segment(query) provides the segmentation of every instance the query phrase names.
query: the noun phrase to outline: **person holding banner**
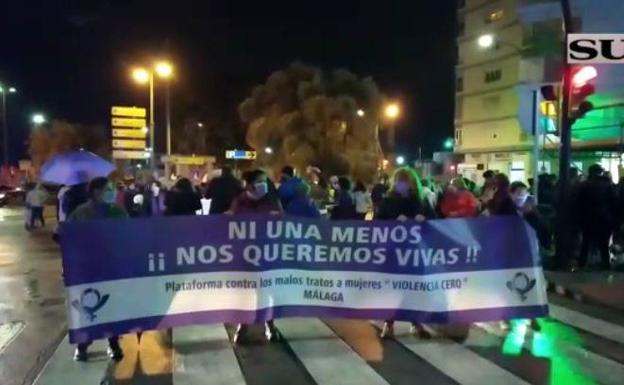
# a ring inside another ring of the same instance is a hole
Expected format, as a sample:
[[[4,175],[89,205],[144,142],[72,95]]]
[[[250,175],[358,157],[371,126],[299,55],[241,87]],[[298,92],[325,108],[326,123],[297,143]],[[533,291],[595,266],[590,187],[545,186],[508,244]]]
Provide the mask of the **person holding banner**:
[[[263,170],[258,169],[246,172],[243,176],[245,183],[245,189],[232,203],[230,210],[224,213],[230,215],[257,214],[282,215],[283,211],[280,201],[275,189],[270,186],[268,178],[266,174]],[[268,341],[274,341],[280,338],[272,320],[270,320],[265,323],[265,336]],[[235,344],[240,342],[246,336],[249,325],[240,323],[237,326],[233,339]]]
[[[421,222],[426,220],[435,218],[435,212],[423,195],[421,182],[419,177],[414,169],[407,167],[403,167],[396,170],[393,176],[391,188],[380,204],[375,216],[375,220],[398,220],[402,221],[414,219]],[[385,320],[380,337],[385,338],[393,335],[393,320]],[[414,333],[424,334],[425,332],[422,326],[416,323],[412,323],[411,331]]]
[[[116,218],[128,218],[127,212],[122,208],[116,205],[117,192],[115,187],[106,177],[99,177],[94,179],[89,183],[88,188],[89,200],[75,209],[68,219],[69,222],[79,222],[97,219]],[[109,345],[108,354],[111,359],[118,361],[123,358],[123,352],[119,344],[118,336],[113,336],[108,339]],[[88,360],[88,348],[90,342],[78,344],[74,356],[74,360],[83,362]]]

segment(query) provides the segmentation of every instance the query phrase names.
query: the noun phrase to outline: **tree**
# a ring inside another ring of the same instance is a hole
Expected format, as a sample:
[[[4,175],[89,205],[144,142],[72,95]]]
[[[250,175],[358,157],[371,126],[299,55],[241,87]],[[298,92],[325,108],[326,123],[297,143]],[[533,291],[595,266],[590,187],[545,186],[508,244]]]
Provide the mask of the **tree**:
[[[101,156],[106,157],[110,157],[110,144],[103,127],[75,124],[59,120],[54,120],[48,125],[34,127],[31,133],[28,142],[28,151],[32,161],[33,167],[36,171],[40,168],[42,164],[53,156],[63,152],[82,149],[93,152]]]
[[[359,78],[348,70],[340,69],[325,73],[319,68],[299,63],[293,63],[285,69],[276,71],[270,75],[265,83],[254,88],[250,96],[239,105],[239,115],[247,130],[246,137],[248,144],[258,151],[259,162],[275,168],[288,163],[301,170],[311,165],[319,167],[325,174],[348,174],[368,182],[374,176],[381,157],[378,128],[381,101],[382,97],[375,83],[370,77]],[[263,153],[266,146],[274,149],[272,154]],[[361,117],[357,110],[361,110],[365,113]]]

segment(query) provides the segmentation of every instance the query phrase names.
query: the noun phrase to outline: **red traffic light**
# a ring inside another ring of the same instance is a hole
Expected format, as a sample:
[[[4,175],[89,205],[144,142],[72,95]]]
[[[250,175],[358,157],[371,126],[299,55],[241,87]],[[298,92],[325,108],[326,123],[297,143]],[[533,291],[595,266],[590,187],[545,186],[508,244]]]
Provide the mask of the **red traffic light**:
[[[597,71],[595,67],[591,66],[583,66],[576,70],[572,78],[572,83],[574,87],[581,87],[591,80],[597,77]]]

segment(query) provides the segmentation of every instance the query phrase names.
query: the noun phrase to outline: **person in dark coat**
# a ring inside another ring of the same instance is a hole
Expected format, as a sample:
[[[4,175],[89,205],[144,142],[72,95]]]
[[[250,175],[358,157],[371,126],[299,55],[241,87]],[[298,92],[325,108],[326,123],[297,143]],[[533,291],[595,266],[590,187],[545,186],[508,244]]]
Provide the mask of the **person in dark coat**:
[[[233,174],[231,168],[223,166],[221,175],[211,180],[207,187],[205,198],[211,200],[210,209],[210,214],[221,214],[229,209],[234,199],[243,191],[241,183]]]
[[[287,207],[291,200],[294,199],[297,193],[297,186],[303,182],[299,177],[295,176],[295,171],[293,167],[287,165],[282,168],[281,174],[280,185],[278,189],[278,193],[281,203],[283,207]]]
[[[491,197],[485,197],[484,205],[485,204],[487,215],[518,215],[518,212],[513,200],[509,192],[510,184],[508,177],[504,174],[500,173],[494,176],[493,184],[490,191]]]
[[[593,164],[588,171],[588,179],[580,185],[578,193],[578,199],[575,206],[578,211],[582,235],[582,240],[579,261],[579,268],[586,268],[589,251],[592,246],[599,250],[601,258],[601,269],[610,269],[609,240],[616,223],[616,219],[617,205],[615,195],[615,190],[612,181],[603,175],[604,171],[599,164]]]
[[[378,208],[389,188],[388,183],[388,175],[383,174],[380,179],[379,182],[374,185],[371,191],[371,198],[373,205],[374,212]]]
[[[280,216],[284,213],[275,189],[271,185],[265,172],[259,169],[247,172],[242,176],[246,184],[244,190],[232,203],[231,207],[225,214],[232,215],[257,214],[266,214]],[[279,335],[271,319],[265,323],[265,337],[270,341],[274,341],[278,339]],[[233,339],[234,343],[239,343],[246,335],[248,331],[248,324],[238,324]]]
[[[339,176],[335,186],[336,190],[335,201],[335,206],[331,209],[330,220],[351,220],[358,219],[355,202],[352,190],[352,182],[347,176]]]
[[[63,196],[63,200],[61,203],[63,211],[68,217],[76,208],[85,203],[89,200],[89,194],[87,190],[87,183],[84,183],[71,186]]]
[[[166,216],[189,215],[196,215],[196,212],[202,208],[200,197],[194,192],[193,187],[189,179],[185,178],[181,178],[167,195],[165,199],[165,207],[166,205],[165,214]]]
[[[110,219],[112,218],[123,219],[128,217],[126,211],[116,205],[116,188],[108,179],[103,177],[92,179],[88,186],[88,198],[86,202],[80,205],[72,211],[68,218],[68,222],[79,222],[97,219]],[[123,353],[118,340],[118,336],[110,336],[108,339],[109,345],[108,354],[111,359],[118,361],[123,358]],[[79,361],[87,361],[88,357],[88,348],[91,342],[87,342],[78,344],[74,354],[74,360]]]
[[[375,215],[375,220],[401,220],[399,221],[412,220],[422,221],[435,218],[435,212],[423,195],[422,187],[419,176],[414,169],[407,167],[402,167],[395,171],[392,180],[392,186],[381,203]],[[385,320],[380,337],[385,338],[394,334],[393,324],[394,320]],[[422,325],[416,323],[412,323],[411,332],[421,334],[426,334]]]
[[[297,185],[296,194],[285,209],[285,212],[290,215],[309,218],[320,218],[321,214],[314,201],[310,196],[311,187],[307,183],[303,182]]]

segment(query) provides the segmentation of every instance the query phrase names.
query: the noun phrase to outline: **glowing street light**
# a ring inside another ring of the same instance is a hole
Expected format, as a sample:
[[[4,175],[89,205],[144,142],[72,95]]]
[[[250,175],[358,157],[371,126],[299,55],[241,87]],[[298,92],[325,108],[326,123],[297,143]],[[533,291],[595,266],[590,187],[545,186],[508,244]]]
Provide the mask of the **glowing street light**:
[[[400,166],[401,166],[405,164],[405,160],[404,156],[402,156],[400,155],[396,157],[396,164]]]
[[[400,114],[400,108],[398,104],[396,103],[389,103],[384,109],[384,113],[386,117],[387,118],[393,120],[397,118]]]
[[[17,91],[15,87],[9,87],[8,91],[10,92],[8,93],[16,93]]]
[[[493,46],[495,42],[495,37],[491,34],[483,34],[485,35],[481,35],[477,40],[477,43],[480,47],[485,49],[489,48]]]
[[[3,160],[5,165],[8,165],[9,159],[9,148],[8,144],[9,140],[9,132],[7,116],[7,94],[17,93],[16,87],[3,88],[0,84],[0,90],[2,105],[2,116],[3,136],[2,140],[3,144]]]
[[[150,81],[150,72],[144,68],[137,68],[132,71],[132,77],[136,82],[140,84],[144,84]]]
[[[365,115],[365,111],[362,109],[358,109],[356,112],[357,116],[362,117]]]
[[[449,149],[453,149],[454,144],[454,140],[451,138],[446,138],[443,144],[444,149],[451,150]]]
[[[270,147],[265,147],[264,151],[265,153],[271,155],[269,154],[273,154],[273,149]]]
[[[32,116],[32,120],[31,118],[33,124],[38,125],[42,124],[46,122],[45,116],[39,113],[37,113]]]
[[[173,67],[169,62],[163,61],[159,61],[161,62],[157,62],[155,66],[155,70],[158,75],[159,76],[163,78],[167,78],[171,76],[173,72]]]

